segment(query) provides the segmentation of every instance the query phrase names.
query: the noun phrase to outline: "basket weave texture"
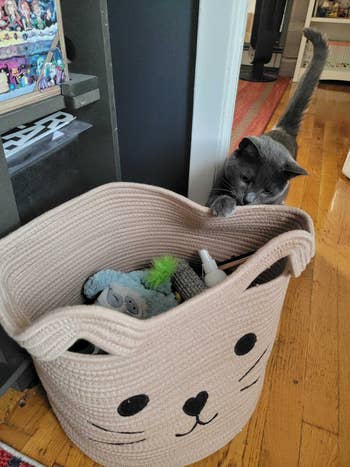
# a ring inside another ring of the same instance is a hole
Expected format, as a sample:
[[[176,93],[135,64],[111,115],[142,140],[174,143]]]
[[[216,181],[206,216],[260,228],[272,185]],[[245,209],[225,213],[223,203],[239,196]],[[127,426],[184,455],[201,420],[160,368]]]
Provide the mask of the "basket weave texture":
[[[282,206],[254,206],[239,208],[231,219],[213,218],[208,209],[164,189],[139,184],[113,183],[97,188],[43,215],[0,241],[0,321],[6,332],[31,354],[54,411],[67,435],[92,459],[107,466],[150,467],[174,467],[186,465],[209,455],[229,442],[246,424],[255,408],[262,388],[267,361],[272,349],[290,275],[299,276],[314,254],[314,236],[312,222],[308,215],[298,209]],[[103,268],[129,271],[147,266],[151,258],[170,253],[190,261],[197,261],[197,250],[206,248],[219,261],[254,250],[254,254],[223,282],[161,315],[143,321],[105,308],[82,304],[81,287],[88,276]],[[107,355],[86,355],[69,352],[69,348],[81,337],[107,351]],[[270,279],[256,281],[264,273]],[[284,265],[274,274],[275,265]]]

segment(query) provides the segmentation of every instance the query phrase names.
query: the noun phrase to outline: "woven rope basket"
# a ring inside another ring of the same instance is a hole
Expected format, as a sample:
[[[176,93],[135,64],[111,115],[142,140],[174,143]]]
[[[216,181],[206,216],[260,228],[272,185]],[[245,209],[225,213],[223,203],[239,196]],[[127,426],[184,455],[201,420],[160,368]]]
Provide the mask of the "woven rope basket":
[[[0,317],[4,330],[31,354],[54,411],[67,434],[89,457],[106,466],[153,467],[183,466],[210,455],[228,442],[243,428],[254,410],[263,385],[265,369],[273,344],[290,275],[299,276],[313,255],[314,241],[312,222],[303,211],[283,206],[255,206],[239,208],[231,219],[213,218],[209,210],[164,189],[135,184],[116,183],[102,186],[55,209],[26,225],[0,241]],[[254,254],[222,283],[163,314],[143,321],[115,311],[82,303],[81,288],[87,277],[100,269],[109,268],[127,271],[147,266],[151,258],[168,252],[194,262],[200,248],[206,248],[219,261],[254,250]],[[104,355],[82,355],[67,350],[82,337],[109,353]]]

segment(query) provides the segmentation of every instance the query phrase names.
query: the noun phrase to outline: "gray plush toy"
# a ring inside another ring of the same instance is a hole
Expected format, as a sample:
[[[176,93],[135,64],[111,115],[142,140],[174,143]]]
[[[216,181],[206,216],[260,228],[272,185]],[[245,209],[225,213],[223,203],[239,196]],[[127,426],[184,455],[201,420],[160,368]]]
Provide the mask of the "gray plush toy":
[[[95,304],[114,309],[133,316],[140,319],[144,319],[148,317],[148,306],[146,302],[139,293],[132,289],[120,285],[116,283],[112,283],[104,289],[96,299]]]
[[[94,300],[97,304],[111,308],[116,309],[133,316],[142,319],[157,315],[174,307],[178,304],[172,291],[170,277],[167,278],[154,288],[150,288],[149,279],[149,270],[142,270],[129,272],[129,273],[107,269],[99,271],[92,276],[85,282],[83,290],[84,296],[89,300]]]

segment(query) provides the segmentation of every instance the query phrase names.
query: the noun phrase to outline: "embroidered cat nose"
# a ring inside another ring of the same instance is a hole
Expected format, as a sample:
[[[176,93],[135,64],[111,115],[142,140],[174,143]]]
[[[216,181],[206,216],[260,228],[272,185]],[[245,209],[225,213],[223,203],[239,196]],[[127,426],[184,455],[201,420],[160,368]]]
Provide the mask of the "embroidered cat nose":
[[[252,203],[254,202],[256,198],[256,194],[252,192],[250,192],[245,195],[244,200],[247,203]]]
[[[187,415],[196,417],[200,414],[204,407],[208,399],[208,393],[205,391],[198,393],[197,396],[188,399],[185,403],[183,407],[183,410]]]

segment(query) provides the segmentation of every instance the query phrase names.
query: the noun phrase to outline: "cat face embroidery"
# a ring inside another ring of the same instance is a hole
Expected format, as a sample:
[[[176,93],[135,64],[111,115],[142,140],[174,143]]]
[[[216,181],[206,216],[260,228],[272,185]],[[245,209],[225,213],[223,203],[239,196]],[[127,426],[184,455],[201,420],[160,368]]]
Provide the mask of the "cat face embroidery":
[[[183,405],[182,410],[187,416],[191,418],[193,425],[189,430],[179,433],[174,433],[175,438],[180,438],[191,435],[196,430],[205,427],[215,421],[219,415],[218,411],[208,419],[202,419],[201,415],[209,399],[209,395],[207,391],[201,391],[196,395],[187,399]],[[128,446],[145,442],[147,439],[145,436],[145,431],[118,431],[109,429],[88,420],[88,424],[97,429],[102,434],[109,433],[118,438],[118,441],[106,441],[90,438],[90,440],[98,443],[117,446]],[[129,397],[121,402],[117,408],[117,412],[120,417],[133,417],[146,410],[150,402],[150,397],[146,394],[137,394]],[[239,390],[241,392],[245,391],[253,387],[259,380],[262,372],[257,368],[260,363],[263,365],[262,361],[268,350],[267,346],[250,367],[239,377],[238,382],[241,386]],[[239,338],[234,347],[234,354],[239,357],[243,357],[252,352],[257,341],[257,336],[253,333],[248,333]],[[251,373],[258,369],[253,380],[246,383]]]
[[[288,279],[284,276],[279,276],[280,286],[270,282],[240,292],[227,281],[223,295],[212,288],[198,296],[198,304],[188,313],[181,305],[168,312],[147,320],[139,320],[124,314],[96,306],[94,324],[91,328],[91,317],[83,325],[87,311],[85,307],[75,310],[77,337],[88,339],[109,354],[106,355],[84,355],[65,352],[55,363],[55,386],[51,389],[48,377],[53,368],[50,361],[35,362],[37,369],[59,421],[72,440],[91,457],[109,466],[179,466],[207,456],[231,441],[248,421],[256,406],[263,384],[266,365],[273,345]],[[57,344],[70,348],[71,343],[62,343],[63,334]],[[110,458],[118,458],[117,464],[111,464]],[[252,295],[257,306],[251,306]],[[109,338],[103,338],[106,328]],[[206,307],[200,306],[204,298]],[[95,330],[89,336],[89,329]],[[67,311],[67,317],[73,315]]]

